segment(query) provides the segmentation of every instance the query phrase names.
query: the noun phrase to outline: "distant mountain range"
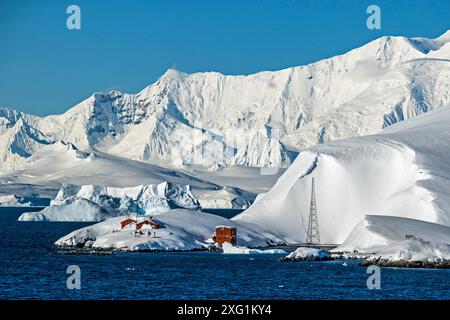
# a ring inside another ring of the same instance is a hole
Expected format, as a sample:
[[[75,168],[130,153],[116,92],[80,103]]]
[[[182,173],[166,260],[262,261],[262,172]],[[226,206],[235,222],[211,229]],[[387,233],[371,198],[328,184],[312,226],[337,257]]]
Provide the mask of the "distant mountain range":
[[[306,65],[273,72],[265,72],[244,76],[228,76],[214,72],[188,74],[170,69],[155,83],[135,95],[113,91],[106,94],[96,93],[63,114],[39,117],[4,108],[0,110],[0,169],[9,170],[24,162],[44,146],[62,141],[73,145],[80,151],[94,150],[134,160],[166,162],[179,167],[188,164],[197,164],[215,170],[225,166],[236,165],[263,167],[287,167],[300,149],[333,140],[377,133],[385,127],[450,103],[450,31],[435,39],[395,37],[391,36],[382,37],[345,54]]]

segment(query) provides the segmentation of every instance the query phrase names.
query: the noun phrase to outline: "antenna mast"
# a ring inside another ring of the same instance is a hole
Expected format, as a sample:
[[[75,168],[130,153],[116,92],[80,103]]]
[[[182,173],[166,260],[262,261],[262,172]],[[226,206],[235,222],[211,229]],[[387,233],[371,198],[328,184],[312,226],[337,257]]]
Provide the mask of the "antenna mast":
[[[320,235],[318,221],[316,203],[315,189],[315,185],[314,178],[312,178],[311,199],[310,205],[310,209],[308,225],[307,233],[305,242],[308,244],[320,244]]]

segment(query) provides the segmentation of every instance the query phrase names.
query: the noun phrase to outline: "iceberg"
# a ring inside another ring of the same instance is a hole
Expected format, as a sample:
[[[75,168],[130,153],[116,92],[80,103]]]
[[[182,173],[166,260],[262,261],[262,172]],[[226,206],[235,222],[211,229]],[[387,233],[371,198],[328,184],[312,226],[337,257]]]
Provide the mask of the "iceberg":
[[[200,206],[198,201],[192,193],[189,185],[182,186],[165,182],[157,185],[145,185],[121,188],[96,185],[87,185],[79,186],[71,184],[63,184],[56,197],[51,201],[51,205],[39,212],[29,212],[22,214],[19,218],[20,221],[101,221],[112,217],[130,214],[143,215],[156,215],[170,210],[176,208],[183,208],[191,210],[199,210]]]
[[[299,247],[294,251],[289,254],[285,257],[280,260],[285,261],[316,261],[329,260],[333,260],[333,258],[328,253],[321,249],[305,247]]]
[[[286,251],[279,249],[268,249],[264,250],[248,248],[248,247],[239,246],[235,246],[227,242],[226,242],[222,244],[222,249],[224,254],[286,254]]]

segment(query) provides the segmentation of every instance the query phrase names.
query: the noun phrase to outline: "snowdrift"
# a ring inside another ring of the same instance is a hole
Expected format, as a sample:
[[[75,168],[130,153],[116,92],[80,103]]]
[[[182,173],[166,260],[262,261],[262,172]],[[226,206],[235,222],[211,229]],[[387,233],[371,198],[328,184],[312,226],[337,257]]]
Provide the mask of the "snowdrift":
[[[304,242],[307,228],[311,190],[311,178],[315,177],[318,217],[322,243],[342,243],[356,225],[368,214],[377,214],[416,219],[450,226],[450,163],[447,158],[450,153],[450,111],[448,107],[433,111],[424,115],[393,126],[376,135],[337,141],[320,145],[301,152],[295,161],[270,191],[235,219],[240,222],[251,222],[263,227],[289,242]]]
[[[59,246],[72,246],[101,249],[113,249],[129,251],[143,251],[147,250],[162,251],[186,251],[204,249],[212,243],[212,236],[217,225],[226,225],[238,228],[238,246],[264,247],[273,242],[276,238],[252,228],[242,223],[235,222],[219,216],[181,209],[176,209],[158,215],[153,220],[162,226],[156,230],[144,225],[140,233],[135,234],[135,225],[131,224],[122,229],[120,222],[126,219],[126,216],[116,217],[94,225],[77,230],[63,237],[54,243]]]

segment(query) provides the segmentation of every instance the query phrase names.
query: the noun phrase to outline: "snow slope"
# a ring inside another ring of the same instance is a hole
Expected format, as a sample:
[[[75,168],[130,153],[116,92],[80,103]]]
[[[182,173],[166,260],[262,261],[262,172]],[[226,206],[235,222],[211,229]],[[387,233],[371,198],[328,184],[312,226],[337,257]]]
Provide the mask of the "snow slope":
[[[368,261],[380,259],[395,261],[401,260],[406,261],[434,261],[442,259],[450,260],[450,227],[413,219],[385,216],[367,216],[358,224],[357,224],[343,244],[333,250],[336,252],[348,252],[352,253],[356,251],[357,255],[364,254],[370,254]]]
[[[344,54],[307,65],[271,72],[262,72],[245,76],[228,76],[215,72],[188,74],[170,69],[156,82],[135,95],[113,91],[106,94],[96,93],[63,114],[40,118],[5,109],[0,109],[0,169],[10,169],[42,147],[54,141],[65,141],[73,144],[83,151],[93,148],[126,158],[150,161],[162,160],[180,167],[192,163],[214,168],[230,165],[240,165],[266,167],[288,166],[299,149],[333,140],[376,133],[384,127],[449,104],[450,74],[450,41],[447,33],[435,39],[395,37],[385,36]]]
[[[141,234],[135,235],[135,229],[134,225],[129,225],[123,229],[120,228],[120,223],[125,217],[118,217],[84,228],[75,231],[63,237],[55,242],[56,245],[63,246],[73,246],[77,245],[92,248],[115,249],[135,251],[144,250],[184,251],[205,248],[211,244],[211,238],[217,225],[226,225],[237,227],[239,231],[238,244],[242,246],[262,247],[270,243],[270,236],[248,227],[244,224],[232,221],[219,216],[198,212],[194,212],[181,209],[175,209],[157,216],[154,220],[162,226],[160,229],[153,229],[144,227]]]
[[[308,222],[311,182],[311,177],[315,177],[318,217],[322,243],[342,243],[365,215],[372,214],[385,215],[416,219],[450,226],[450,163],[448,159],[450,152],[450,108],[443,107],[413,119],[394,125],[375,135],[336,141],[316,146],[301,152],[295,161],[286,171],[271,190],[235,219],[240,222],[248,222],[262,226],[289,242],[304,242]]]
[[[352,252],[356,250],[360,253],[374,253],[383,250],[387,247],[391,247],[393,243],[405,241],[409,238],[420,238],[426,241],[445,243],[450,244],[450,227],[424,221],[414,219],[386,216],[368,215],[361,220],[355,227],[344,242],[345,243],[332,250],[338,252]]]
[[[425,241],[419,238],[420,239],[409,239],[393,243],[389,245],[367,258],[367,260],[373,262],[381,260],[390,261],[426,261],[431,262],[450,261],[450,244],[439,242]]]

